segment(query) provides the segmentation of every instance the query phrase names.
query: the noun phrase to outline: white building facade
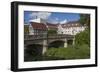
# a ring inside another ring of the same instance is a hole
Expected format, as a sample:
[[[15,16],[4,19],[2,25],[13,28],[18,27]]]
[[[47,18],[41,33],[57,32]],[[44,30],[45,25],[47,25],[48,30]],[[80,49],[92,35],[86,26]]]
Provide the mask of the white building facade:
[[[45,21],[40,18],[36,18],[38,19],[30,20],[29,29],[29,35],[40,35],[47,34],[47,28],[45,24],[44,25]]]
[[[57,32],[57,34],[62,34],[75,35],[78,33],[79,33],[85,30],[86,26],[82,26],[78,21],[67,22],[63,24],[54,24],[46,23],[46,20],[44,20],[40,18],[37,18],[33,20],[30,20],[29,29],[29,34],[31,35],[42,34],[43,32],[43,34],[47,33],[47,30],[51,29],[55,29]]]
[[[58,28],[58,32],[57,30],[58,34],[62,34],[75,35],[78,33],[79,33],[85,30],[86,26],[83,26],[81,25],[77,22],[78,23],[74,22],[76,23],[72,22],[71,23],[63,24],[59,24]]]

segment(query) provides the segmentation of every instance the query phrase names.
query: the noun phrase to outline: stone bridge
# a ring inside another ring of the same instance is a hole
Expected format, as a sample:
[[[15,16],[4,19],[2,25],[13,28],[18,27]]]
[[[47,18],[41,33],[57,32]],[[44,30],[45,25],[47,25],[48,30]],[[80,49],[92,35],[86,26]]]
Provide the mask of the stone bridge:
[[[74,45],[74,36],[70,35],[24,35],[24,47],[25,47],[29,45],[36,44],[43,45],[42,55],[43,54],[45,53],[47,49],[49,44],[55,41],[63,41],[64,42],[64,46],[63,47],[67,48],[68,44],[68,40],[73,40],[72,44],[73,43],[72,45]]]

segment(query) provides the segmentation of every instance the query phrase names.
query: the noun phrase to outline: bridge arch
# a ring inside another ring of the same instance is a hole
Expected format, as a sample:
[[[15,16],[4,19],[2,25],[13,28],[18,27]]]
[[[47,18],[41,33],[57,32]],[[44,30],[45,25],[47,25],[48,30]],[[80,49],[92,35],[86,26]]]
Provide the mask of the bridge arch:
[[[74,37],[72,35],[53,35],[53,36],[50,35],[46,37],[43,37],[44,36],[40,37],[40,36],[34,37],[34,35],[33,36],[30,36],[30,35],[25,35],[25,36],[28,36],[24,38],[24,48],[26,46],[26,47],[29,47],[32,46],[32,44],[36,44],[39,45],[38,47],[41,45],[41,47],[39,48],[39,51],[42,50],[42,54],[44,54],[48,48],[48,47],[64,47],[67,48],[69,42],[69,40],[73,40],[73,43],[72,44],[74,45],[75,43],[74,41],[75,40]],[[54,45],[51,44],[54,43]],[[58,44],[55,46],[55,44]],[[40,48],[42,48],[42,49],[40,49]],[[31,44],[31,45],[30,44]],[[39,44],[40,44],[40,45]],[[30,46],[29,45],[30,45]],[[36,49],[37,49],[37,48]]]
[[[55,48],[64,47],[64,42],[66,41],[62,40],[53,40],[55,41],[50,41],[48,44],[48,48]]]
[[[53,40],[50,40],[48,44],[48,48],[54,48],[65,47],[64,43],[65,45],[66,43],[66,47],[69,45],[73,45],[73,40],[71,39],[66,40],[68,39],[63,39],[55,40],[57,39]]]
[[[70,40],[67,40],[68,45],[73,45],[73,39],[68,39]]]

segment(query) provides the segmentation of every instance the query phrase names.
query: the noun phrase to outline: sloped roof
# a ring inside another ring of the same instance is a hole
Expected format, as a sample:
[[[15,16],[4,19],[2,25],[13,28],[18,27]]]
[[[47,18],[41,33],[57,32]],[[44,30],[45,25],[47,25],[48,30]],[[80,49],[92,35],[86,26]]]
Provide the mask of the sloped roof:
[[[31,22],[31,24],[33,28],[34,29],[47,30],[47,28],[45,24],[41,23]]]
[[[59,24],[55,24],[47,23],[46,24],[49,29],[57,29],[58,25]]]

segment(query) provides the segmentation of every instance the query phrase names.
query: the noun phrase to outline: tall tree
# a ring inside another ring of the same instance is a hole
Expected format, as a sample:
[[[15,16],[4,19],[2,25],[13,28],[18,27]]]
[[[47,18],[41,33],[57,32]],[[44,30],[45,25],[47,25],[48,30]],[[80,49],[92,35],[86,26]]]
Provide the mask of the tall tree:
[[[28,34],[29,32],[29,25],[24,25],[24,34]]]
[[[80,14],[80,20],[79,20],[82,25],[84,25],[88,26],[89,29],[90,27],[90,14]]]

